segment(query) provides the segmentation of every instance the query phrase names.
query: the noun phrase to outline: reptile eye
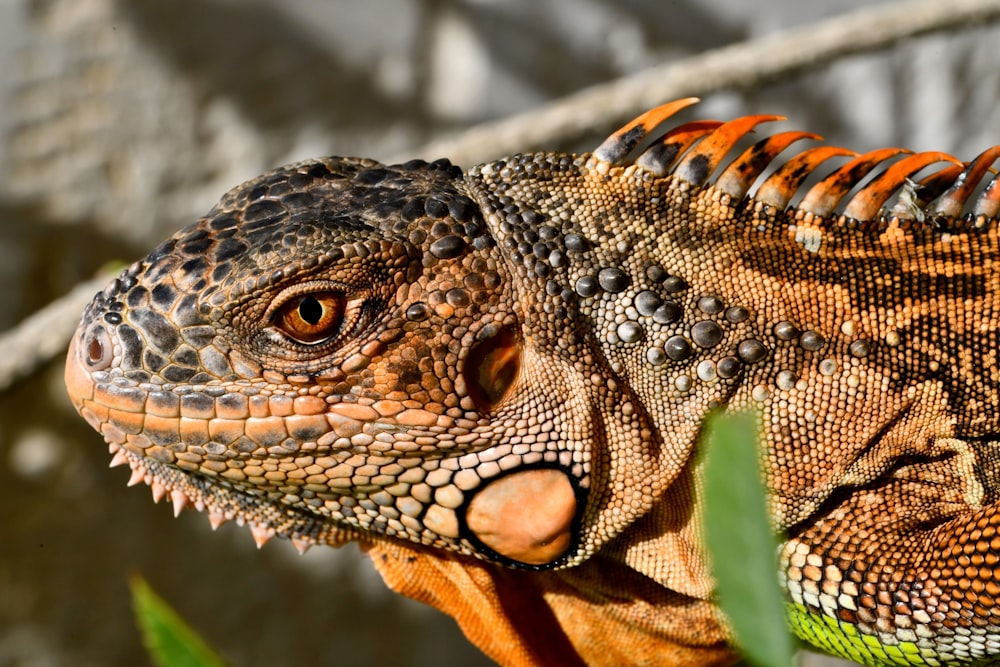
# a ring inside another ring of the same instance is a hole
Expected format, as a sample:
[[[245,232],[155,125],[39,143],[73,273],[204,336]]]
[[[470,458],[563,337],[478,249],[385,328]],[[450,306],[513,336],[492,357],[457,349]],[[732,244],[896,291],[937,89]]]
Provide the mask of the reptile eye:
[[[273,317],[273,324],[294,340],[308,344],[316,343],[330,338],[340,330],[345,310],[345,300],[342,295],[332,292],[318,292],[298,295],[286,302],[278,309]]]

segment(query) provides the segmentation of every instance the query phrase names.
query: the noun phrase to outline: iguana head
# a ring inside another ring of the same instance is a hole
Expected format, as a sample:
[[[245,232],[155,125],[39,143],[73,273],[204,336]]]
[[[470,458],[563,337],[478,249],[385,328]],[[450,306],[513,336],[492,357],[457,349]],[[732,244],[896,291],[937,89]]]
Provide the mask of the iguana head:
[[[71,397],[81,414],[106,438],[117,462],[131,465],[134,483],[150,483],[157,498],[169,494],[178,510],[190,504],[208,512],[214,523],[233,518],[248,522],[261,543],[274,534],[292,538],[300,548],[319,542],[336,543],[362,535],[402,539],[532,569],[580,561],[651,503],[650,484],[610,499],[614,470],[653,477],[655,457],[641,451],[655,438],[625,389],[618,387],[564,301],[578,295],[555,292],[543,273],[584,242],[565,229],[483,201],[462,171],[445,161],[387,166],[366,160],[332,158],[289,165],[235,188],[203,219],[175,235],[122,273],[88,307],[69,353],[66,374]],[[564,171],[580,170],[582,161],[568,156],[535,156],[524,164],[561,164]],[[632,441],[636,459],[609,461],[608,441]],[[593,495],[594,475],[606,491]]]

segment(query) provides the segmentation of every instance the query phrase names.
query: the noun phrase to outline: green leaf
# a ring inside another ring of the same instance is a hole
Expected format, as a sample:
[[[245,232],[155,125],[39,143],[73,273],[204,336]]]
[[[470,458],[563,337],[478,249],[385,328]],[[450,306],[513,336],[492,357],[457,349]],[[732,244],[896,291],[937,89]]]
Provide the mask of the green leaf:
[[[758,667],[788,667],[792,662],[793,644],[786,625],[784,600],[777,579],[776,540],[769,520],[766,497],[761,479],[757,442],[757,418],[752,412],[713,415],[707,426],[704,447],[704,522],[706,543],[716,579],[718,600],[748,661]]]
[[[161,598],[157,595],[143,578],[136,576],[131,579],[130,584],[136,618],[146,648],[154,665],[158,667],[224,667],[225,663],[183,619]]]

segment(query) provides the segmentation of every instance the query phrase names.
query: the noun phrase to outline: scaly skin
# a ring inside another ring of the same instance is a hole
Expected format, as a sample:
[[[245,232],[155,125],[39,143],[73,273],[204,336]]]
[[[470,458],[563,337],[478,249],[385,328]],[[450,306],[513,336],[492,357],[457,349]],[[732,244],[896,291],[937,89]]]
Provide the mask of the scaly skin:
[[[793,629],[811,643],[870,665],[1000,661],[1000,511],[1000,476],[998,238],[999,185],[977,189],[1000,150],[994,148],[966,166],[939,152],[902,157],[893,149],[852,157],[787,207],[820,163],[851,152],[827,147],[800,151],[765,180],[762,171],[805,132],[776,133],[731,159],[734,143],[769,116],[681,125],[633,159],[634,149],[663,119],[693,101],[681,100],[644,114],[588,155],[524,154],[463,171],[444,161],[387,166],[369,160],[330,158],[282,167],[235,189],[202,219],[123,272],[88,308],[69,352],[66,375],[72,402],[154,495],[207,512],[214,525],[233,518],[249,523],[259,544],[280,535],[300,547],[361,541],[391,588],[452,614],[472,641],[501,664],[728,664],[736,660],[701,551],[696,447],[705,417],[714,409],[758,409],[774,523],[787,535],[779,559]]]

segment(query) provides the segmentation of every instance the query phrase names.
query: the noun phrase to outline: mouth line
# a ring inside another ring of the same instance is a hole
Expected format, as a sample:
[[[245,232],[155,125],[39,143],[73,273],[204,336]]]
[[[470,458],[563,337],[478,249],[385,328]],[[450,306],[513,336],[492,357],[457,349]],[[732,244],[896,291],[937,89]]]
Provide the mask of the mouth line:
[[[316,443],[307,447],[312,454],[345,452],[368,453],[382,457],[431,459],[446,458],[483,451],[495,445],[494,434],[488,425],[466,419],[459,419],[396,401],[395,409],[376,409],[382,401],[330,400],[349,397],[274,393],[241,383],[176,387],[137,382],[96,373],[90,375],[85,390],[70,395],[78,411],[108,440],[122,445],[127,435],[138,436],[145,432],[149,441],[145,446],[183,441],[200,446],[212,441],[227,447],[239,441],[255,450],[285,447],[277,453],[283,457],[300,450],[296,443]]]

